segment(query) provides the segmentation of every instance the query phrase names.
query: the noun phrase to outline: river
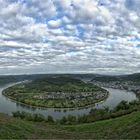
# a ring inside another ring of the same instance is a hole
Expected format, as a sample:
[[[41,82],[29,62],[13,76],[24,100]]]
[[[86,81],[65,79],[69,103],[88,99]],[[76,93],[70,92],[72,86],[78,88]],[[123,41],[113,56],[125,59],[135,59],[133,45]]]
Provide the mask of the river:
[[[132,92],[123,90],[108,88],[104,88],[110,92],[109,97],[107,99],[92,106],[83,108],[67,109],[59,109],[49,108],[45,109],[33,107],[30,107],[30,106],[17,103],[6,97],[2,95],[2,91],[6,88],[15,84],[7,84],[9,85],[1,86],[0,87],[0,111],[1,113],[5,113],[10,115],[13,113],[11,112],[20,111],[24,111],[32,113],[39,113],[45,116],[46,118],[49,114],[50,115],[55,119],[59,119],[63,117],[64,116],[72,115],[76,116],[80,115],[89,114],[90,110],[94,108],[100,108],[109,107],[109,109],[113,109],[115,107],[123,100],[130,102],[130,101],[137,100],[137,99],[136,95]]]

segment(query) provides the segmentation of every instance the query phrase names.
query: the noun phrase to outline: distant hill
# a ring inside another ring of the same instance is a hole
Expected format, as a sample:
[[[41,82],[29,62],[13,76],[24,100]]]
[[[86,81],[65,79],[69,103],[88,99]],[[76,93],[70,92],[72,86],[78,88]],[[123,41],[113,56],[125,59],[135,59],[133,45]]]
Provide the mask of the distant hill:
[[[140,73],[134,73],[136,74],[127,75],[122,77],[122,79],[127,80],[125,81],[129,81],[138,82],[139,84],[140,80]]]
[[[104,82],[108,82],[117,81],[121,80],[120,76],[111,76],[102,75],[94,77],[91,81],[95,81]]]
[[[6,84],[8,83],[21,81],[26,80],[32,80],[45,78],[50,77],[61,77],[59,76],[68,77],[75,78],[83,80],[88,80],[86,79],[91,80],[95,75],[93,74],[31,74],[27,75],[0,75],[0,85]]]
[[[107,82],[118,81],[132,81],[138,83],[140,83],[140,73],[136,73],[134,74],[126,75],[112,76],[102,75],[94,77],[93,77],[91,81]]]
[[[87,91],[93,90],[100,89],[99,87],[92,85],[94,84],[85,83],[81,80],[76,78],[74,78],[67,76],[55,76],[57,75],[49,77],[48,77],[36,79],[29,83],[25,84],[25,88],[28,90],[30,90],[34,89],[34,91],[36,90],[42,92],[46,91],[47,93],[47,91],[56,92],[60,91],[65,92],[79,92],[84,90],[82,89],[86,88]]]
[[[50,77],[58,77],[62,76],[65,77],[69,77],[79,79],[85,81],[95,81],[93,80],[103,82],[120,81],[124,80],[127,81],[131,81],[138,82],[139,84],[140,80],[140,73],[135,73],[133,74],[127,75],[123,75],[113,76],[107,75],[91,74],[37,74],[21,75],[0,75],[0,85],[8,83],[21,81],[26,80],[32,80],[45,78]]]

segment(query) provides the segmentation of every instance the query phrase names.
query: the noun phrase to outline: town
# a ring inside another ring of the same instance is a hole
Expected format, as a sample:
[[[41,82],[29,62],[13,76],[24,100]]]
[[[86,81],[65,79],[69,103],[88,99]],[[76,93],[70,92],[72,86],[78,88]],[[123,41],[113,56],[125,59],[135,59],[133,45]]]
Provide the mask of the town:
[[[96,81],[92,81],[92,83],[98,86],[103,87],[111,88],[125,90],[134,92],[135,94],[139,96],[140,90],[140,85],[135,82],[131,81],[118,81],[104,82]]]
[[[76,99],[89,98],[96,100],[98,100],[106,96],[107,96],[108,92],[106,91],[107,92],[103,91],[105,92],[101,91],[98,91],[94,92],[84,92],[74,93],[70,92],[72,93],[60,92],[48,92],[38,95],[33,96],[33,98],[38,99],[43,99],[41,100],[48,99],[52,100],[61,99],[65,99],[72,100]]]

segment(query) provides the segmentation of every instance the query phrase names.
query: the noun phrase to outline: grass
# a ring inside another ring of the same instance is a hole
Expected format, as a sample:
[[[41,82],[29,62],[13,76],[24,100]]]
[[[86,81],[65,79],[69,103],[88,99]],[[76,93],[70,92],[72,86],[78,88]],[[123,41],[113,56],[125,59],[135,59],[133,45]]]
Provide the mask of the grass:
[[[108,138],[112,139],[116,138],[117,139],[127,138],[128,139],[140,138],[140,134],[138,133],[140,129],[140,112],[136,112],[125,116],[114,119],[107,120],[103,121],[95,122],[96,123],[87,124],[72,126],[66,126],[66,129],[72,131],[76,133],[82,133],[80,134],[81,136],[79,137],[92,138],[104,138],[108,139]]]
[[[133,112],[133,113],[114,119],[107,120],[103,121],[99,121],[94,123],[87,124],[73,125],[69,125],[51,124],[40,122],[42,123],[25,121],[19,119],[13,118],[3,114],[0,114],[0,139],[38,139],[36,138],[43,139],[59,139],[88,139],[94,138],[97,139],[104,139],[102,138],[109,139],[140,139],[140,132],[139,134],[140,126],[140,112]]]

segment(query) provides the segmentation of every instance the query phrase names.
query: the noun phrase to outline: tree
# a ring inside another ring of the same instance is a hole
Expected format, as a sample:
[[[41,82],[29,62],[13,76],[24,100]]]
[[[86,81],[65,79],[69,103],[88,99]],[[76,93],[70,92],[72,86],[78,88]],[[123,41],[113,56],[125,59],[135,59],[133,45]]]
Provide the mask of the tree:
[[[49,115],[47,119],[48,122],[53,123],[54,121],[53,117]]]
[[[64,116],[60,121],[61,124],[65,124],[67,122],[67,118]]]

